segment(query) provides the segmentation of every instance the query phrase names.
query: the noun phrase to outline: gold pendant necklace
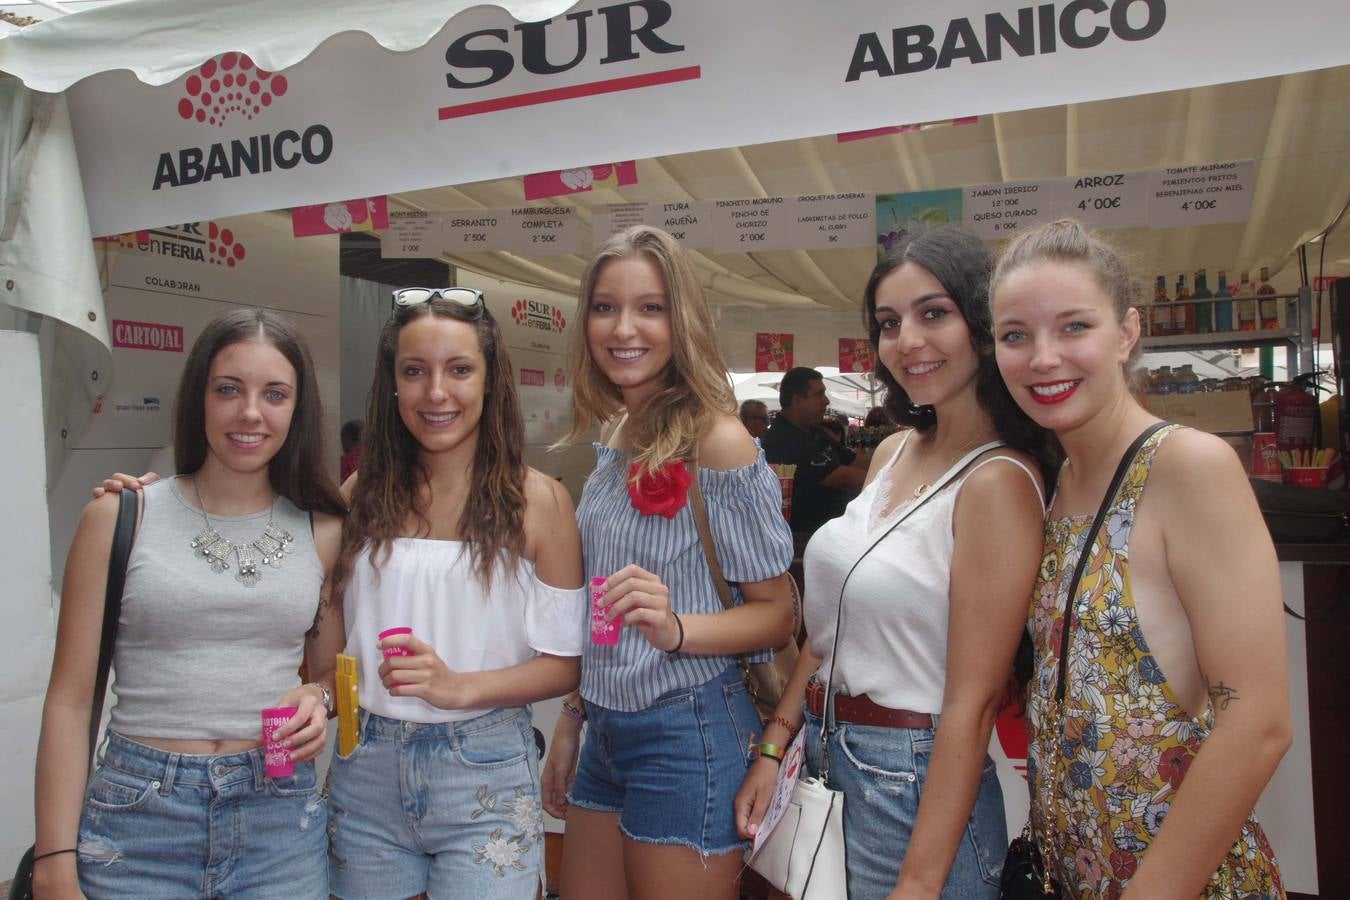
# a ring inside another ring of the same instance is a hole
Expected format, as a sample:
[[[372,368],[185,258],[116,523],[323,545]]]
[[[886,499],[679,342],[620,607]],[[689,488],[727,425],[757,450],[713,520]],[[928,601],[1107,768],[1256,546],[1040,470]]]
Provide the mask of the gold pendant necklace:
[[[966,444],[951,455],[946,466],[939,474],[939,478],[969,449],[975,445],[980,439],[977,437]],[[915,499],[921,498],[932,488],[932,484],[928,481],[923,481],[914,488],[913,495]]]

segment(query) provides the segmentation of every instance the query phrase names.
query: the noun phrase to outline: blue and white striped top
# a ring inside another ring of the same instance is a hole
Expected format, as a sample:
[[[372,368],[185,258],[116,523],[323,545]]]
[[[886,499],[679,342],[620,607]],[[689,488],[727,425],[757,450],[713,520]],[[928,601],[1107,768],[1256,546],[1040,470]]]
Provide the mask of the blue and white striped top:
[[[632,563],[659,575],[669,590],[673,610],[680,614],[715,614],[723,610],[702,549],[691,506],[686,504],[673,519],[639,513],[631,504],[626,482],[630,459],[624,452],[596,443],[597,465],[585,483],[577,514],[581,536],[586,577],[607,577]],[[761,453],[753,464],[725,471],[700,468],[697,473],[721,567],[737,604],[744,602],[736,583],[763,581],[786,572],[794,555],[791,533],[781,511],[781,485]],[[584,645],[581,690],[586,701],[613,710],[636,711],[649,707],[664,693],[707,683],[736,661],[730,656],[669,655],[651,646],[635,627],[626,626],[617,645]],[[770,660],[771,650],[750,658],[754,662]]]

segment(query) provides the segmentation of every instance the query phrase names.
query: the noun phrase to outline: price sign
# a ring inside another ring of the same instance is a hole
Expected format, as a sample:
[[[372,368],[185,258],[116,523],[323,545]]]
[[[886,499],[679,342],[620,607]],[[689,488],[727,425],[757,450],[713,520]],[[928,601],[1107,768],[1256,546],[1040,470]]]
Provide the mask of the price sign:
[[[447,253],[480,252],[508,249],[509,233],[506,210],[469,210],[465,211],[453,211],[443,214],[443,244]]]
[[[830,194],[715,201],[713,209],[713,247],[718,252],[749,252],[773,250],[815,250],[873,246],[875,239],[875,195],[862,193]]]
[[[1247,160],[1161,169],[1150,173],[1149,198],[1149,224],[1155,228],[1182,227],[1193,225],[1241,222],[1250,217],[1255,171],[1255,161]]]
[[[597,244],[633,225],[648,224],[665,230],[684,246],[691,249],[710,249],[713,245],[710,217],[711,204],[701,201],[677,201],[668,203],[639,203],[607,205],[595,208],[592,217],[592,236]]]
[[[582,249],[583,232],[580,223],[571,207],[559,206],[555,207],[520,207],[509,210],[507,218],[509,246],[500,248],[526,256],[546,256],[579,254]]]
[[[381,236],[381,257],[386,258],[417,258],[434,259],[442,256],[441,227],[439,216],[423,211],[390,211],[389,216],[389,229]]]
[[[1149,172],[1124,172],[1101,175],[1080,176],[1061,179],[1064,184],[1065,206],[1061,213],[1098,228],[1120,228],[1142,226],[1148,223]]]
[[[1046,179],[981,185],[965,188],[962,207],[965,223],[977,236],[989,240],[1009,238],[1046,222],[1052,221],[1065,210],[1067,185],[1065,179]]]

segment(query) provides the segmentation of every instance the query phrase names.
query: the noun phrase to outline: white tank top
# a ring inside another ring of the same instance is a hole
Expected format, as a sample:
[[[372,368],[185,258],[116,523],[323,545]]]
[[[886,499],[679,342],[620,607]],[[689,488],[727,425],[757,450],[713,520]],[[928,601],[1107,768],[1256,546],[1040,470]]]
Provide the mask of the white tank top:
[[[343,603],[347,638],[346,653],[359,658],[359,705],[377,715],[418,723],[441,723],[475,718],[488,710],[443,710],[415,697],[391,697],[377,674],[384,657],[378,647],[380,632],[393,627],[411,627],[413,636],[431,645],[451,670],[462,672],[486,671],[511,667],[542,653],[560,656],[580,656],[589,621],[589,600],[585,589],[560,589],[539,581],[533,562],[521,559],[514,568],[507,565],[505,553],[494,575],[490,594],[474,572],[467,544],[458,541],[398,538],[377,572],[371,565],[368,547],[357,554]]]
[[[941,713],[944,692],[948,636],[950,572],[954,549],[953,512],[961,487],[975,470],[999,460],[1021,467],[1041,494],[1037,479],[1021,461],[1001,454],[982,460],[928,498],[861,560],[847,584],[833,685],[851,696],[867,694],[872,701],[887,707],[931,714]],[[902,502],[883,518],[889,499],[890,472],[909,437],[841,516],[828,522],[811,538],[804,555],[805,597],[804,616],[813,652],[823,658],[818,671],[822,680],[830,673],[841,585],[859,556],[917,501]],[[976,455],[996,445],[977,448]]]

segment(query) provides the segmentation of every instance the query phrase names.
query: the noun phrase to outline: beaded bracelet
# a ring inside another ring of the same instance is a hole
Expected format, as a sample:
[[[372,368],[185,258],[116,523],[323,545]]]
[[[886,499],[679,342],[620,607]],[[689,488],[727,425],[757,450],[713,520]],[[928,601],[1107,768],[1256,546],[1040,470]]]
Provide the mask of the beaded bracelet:
[[[769,719],[767,724],[778,724],[787,730],[789,743],[795,737],[801,726],[795,725],[782,716],[774,713]]]

